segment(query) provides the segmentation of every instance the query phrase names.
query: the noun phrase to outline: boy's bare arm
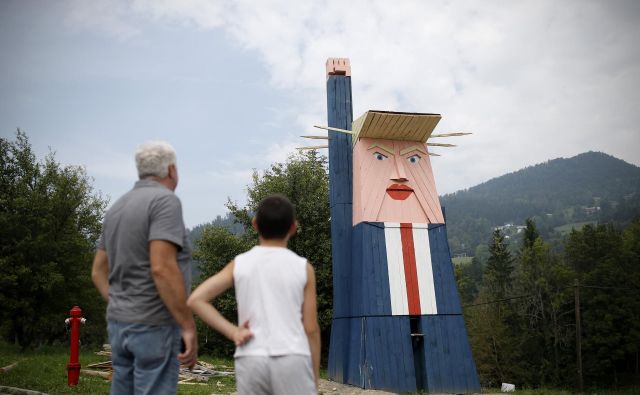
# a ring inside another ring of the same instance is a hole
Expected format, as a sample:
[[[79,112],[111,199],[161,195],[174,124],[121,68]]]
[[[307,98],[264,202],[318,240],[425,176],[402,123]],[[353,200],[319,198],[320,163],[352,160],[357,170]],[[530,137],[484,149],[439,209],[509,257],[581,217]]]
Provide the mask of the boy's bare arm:
[[[253,335],[249,329],[249,324],[247,321],[238,327],[227,320],[210,302],[218,296],[233,286],[233,279],[234,261],[232,261],[221,271],[208,279],[195,289],[187,301],[188,306],[204,321],[210,326],[234,342],[237,346],[241,346],[251,339]]]
[[[306,272],[307,270],[307,282],[304,291],[304,300],[302,310],[303,325],[308,338],[311,354],[313,368],[314,372],[316,387],[318,387],[319,381],[320,357],[320,330],[317,317],[316,283],[314,270],[311,264],[307,263]]]

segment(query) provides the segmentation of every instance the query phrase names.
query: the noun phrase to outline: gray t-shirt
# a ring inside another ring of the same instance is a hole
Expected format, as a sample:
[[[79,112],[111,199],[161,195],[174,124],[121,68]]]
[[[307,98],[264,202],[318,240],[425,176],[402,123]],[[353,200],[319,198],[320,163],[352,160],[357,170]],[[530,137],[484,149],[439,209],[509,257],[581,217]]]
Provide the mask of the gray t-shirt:
[[[152,325],[171,325],[177,324],[160,298],[150,271],[149,242],[153,240],[166,240],[178,246],[178,264],[184,280],[185,289],[189,295],[191,287],[191,245],[183,222],[181,203],[177,196],[169,189],[154,180],[139,180],[131,190],[115,202],[105,215],[102,234],[97,247],[106,250],[109,264],[109,300],[107,310],[107,319],[130,323],[140,323]]]

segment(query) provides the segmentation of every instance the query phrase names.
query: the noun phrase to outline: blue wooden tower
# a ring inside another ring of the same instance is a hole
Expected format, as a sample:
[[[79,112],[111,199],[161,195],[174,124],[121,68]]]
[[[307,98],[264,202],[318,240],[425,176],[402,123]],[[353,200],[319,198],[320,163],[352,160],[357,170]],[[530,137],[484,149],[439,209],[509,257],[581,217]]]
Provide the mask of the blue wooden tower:
[[[365,388],[390,390],[396,392],[463,393],[480,392],[480,385],[468,341],[452,266],[444,219],[421,224],[364,220],[354,224],[353,178],[354,143],[358,136],[329,130],[329,167],[334,299],[328,375],[332,380]],[[348,59],[328,59],[327,64],[327,99],[328,127],[352,131],[353,124],[350,66]],[[368,145],[379,160],[389,155],[391,142]],[[428,152],[421,151],[408,157],[412,163]],[[394,267],[403,272],[398,280]],[[413,258],[413,269],[406,265]],[[407,149],[397,151],[398,156]]]

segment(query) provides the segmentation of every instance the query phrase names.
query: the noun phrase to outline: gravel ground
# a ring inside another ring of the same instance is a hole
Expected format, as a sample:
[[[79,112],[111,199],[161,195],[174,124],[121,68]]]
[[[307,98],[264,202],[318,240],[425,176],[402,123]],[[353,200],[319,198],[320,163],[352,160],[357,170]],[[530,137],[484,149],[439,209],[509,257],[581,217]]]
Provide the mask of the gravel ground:
[[[343,384],[338,383],[324,379],[320,379],[319,388],[319,393],[326,395],[359,395],[363,394],[378,395],[391,395],[395,394],[395,393],[378,390],[366,390],[361,388]],[[485,393],[477,395],[503,395],[501,394],[494,394]],[[437,394],[429,394],[432,395],[439,395]],[[450,393],[445,395],[451,395]]]
[[[365,394],[390,395],[394,393],[377,390],[367,390],[360,388],[338,383],[323,379],[320,379],[319,386],[319,392],[325,395],[356,395]]]

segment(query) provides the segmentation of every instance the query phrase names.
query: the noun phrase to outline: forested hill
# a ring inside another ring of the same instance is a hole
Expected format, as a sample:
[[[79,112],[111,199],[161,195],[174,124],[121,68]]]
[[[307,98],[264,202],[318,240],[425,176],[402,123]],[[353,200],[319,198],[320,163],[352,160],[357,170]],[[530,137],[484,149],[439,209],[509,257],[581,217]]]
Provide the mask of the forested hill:
[[[528,216],[534,218],[540,230],[549,238],[559,237],[564,229],[561,225],[592,221],[627,223],[640,213],[640,168],[624,161],[600,152],[587,152],[568,159],[562,158],[552,160],[495,178],[471,188],[442,196],[441,203],[446,210],[449,238],[453,254],[474,254],[476,246],[486,243],[493,227],[509,224],[521,225]]]

